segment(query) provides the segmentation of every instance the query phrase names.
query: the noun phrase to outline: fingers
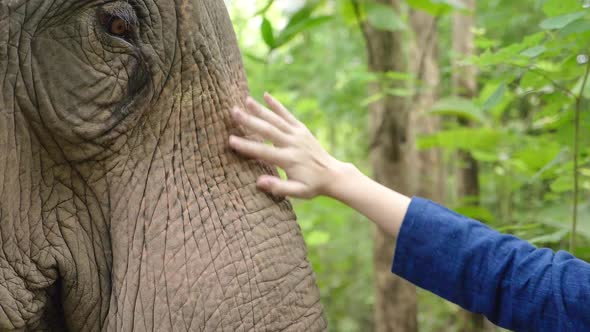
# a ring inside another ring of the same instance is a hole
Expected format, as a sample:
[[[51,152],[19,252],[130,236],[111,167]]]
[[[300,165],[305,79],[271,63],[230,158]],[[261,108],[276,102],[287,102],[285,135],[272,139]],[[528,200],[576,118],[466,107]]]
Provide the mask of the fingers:
[[[287,180],[282,180],[276,177],[265,175],[259,178],[257,182],[257,186],[261,189],[276,196],[286,196],[298,198],[310,198],[306,185],[300,182]]]
[[[265,139],[269,140],[276,144],[281,145],[285,143],[286,139],[285,134],[276,127],[260,118],[248,114],[236,107],[232,111],[232,115],[236,121],[248,129],[260,135]]]
[[[243,155],[251,158],[258,159],[283,168],[289,163],[289,155],[287,152],[273,146],[267,145],[261,142],[257,142],[235,136],[230,136],[229,142],[231,147]]]
[[[263,106],[250,97],[246,101],[246,106],[248,111],[253,115],[263,120],[276,127],[280,130],[286,133],[290,133],[291,131],[290,125],[285,120],[275,113],[267,109]]]
[[[273,96],[266,92],[264,96],[265,101],[272,111],[274,112],[287,122],[293,125],[299,125],[299,121],[277,100]]]

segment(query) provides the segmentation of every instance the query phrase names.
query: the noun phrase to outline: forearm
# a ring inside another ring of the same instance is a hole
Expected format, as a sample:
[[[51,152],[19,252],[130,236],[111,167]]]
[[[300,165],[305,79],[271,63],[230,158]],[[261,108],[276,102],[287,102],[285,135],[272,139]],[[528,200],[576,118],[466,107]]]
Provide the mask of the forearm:
[[[407,197],[392,190],[376,182],[365,175],[354,166],[350,164],[341,164],[334,172],[333,181],[327,191],[327,195],[351,207],[368,218],[388,234],[396,238],[411,200]]]

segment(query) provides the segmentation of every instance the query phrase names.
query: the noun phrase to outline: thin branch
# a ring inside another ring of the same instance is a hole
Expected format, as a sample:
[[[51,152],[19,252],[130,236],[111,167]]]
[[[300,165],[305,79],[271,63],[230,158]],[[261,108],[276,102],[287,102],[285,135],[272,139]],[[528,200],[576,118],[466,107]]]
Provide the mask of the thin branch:
[[[546,80],[554,86],[565,94],[575,99],[578,98],[571,91],[564,86],[560,84],[548,75],[537,68],[522,65],[514,64],[509,64],[511,65],[520,68],[528,70],[540,76]]]
[[[356,0],[351,0],[351,3],[353,7],[356,19],[358,26],[362,33],[368,46],[369,46],[368,48],[370,48],[370,41],[371,40],[367,30],[364,22],[362,18],[360,6],[359,2]]]
[[[570,238],[570,246],[569,251],[573,254],[575,247],[575,240],[577,228],[578,207],[579,187],[579,146],[580,124],[580,118],[582,102],[584,98],[584,92],[590,72],[590,60],[587,59],[586,70],[579,94],[576,99],[575,117],[574,142],[574,198],[573,209],[572,228]]]

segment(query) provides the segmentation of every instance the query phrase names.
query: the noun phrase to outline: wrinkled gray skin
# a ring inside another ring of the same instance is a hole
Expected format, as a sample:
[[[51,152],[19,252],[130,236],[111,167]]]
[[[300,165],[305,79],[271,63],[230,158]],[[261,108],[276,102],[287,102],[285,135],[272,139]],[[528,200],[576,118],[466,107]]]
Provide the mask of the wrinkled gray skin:
[[[306,249],[289,202],[263,194],[254,187],[257,176],[274,171],[260,163],[243,159],[228,149],[227,139],[230,132],[241,133],[230,121],[229,109],[247,96],[248,90],[233,30],[222,0],[130,0],[126,1],[56,0],[0,0],[0,330],[141,331],[276,331],[280,330],[305,331],[325,330],[326,324]],[[134,26],[134,31],[123,38],[110,35],[103,20],[121,15]]]

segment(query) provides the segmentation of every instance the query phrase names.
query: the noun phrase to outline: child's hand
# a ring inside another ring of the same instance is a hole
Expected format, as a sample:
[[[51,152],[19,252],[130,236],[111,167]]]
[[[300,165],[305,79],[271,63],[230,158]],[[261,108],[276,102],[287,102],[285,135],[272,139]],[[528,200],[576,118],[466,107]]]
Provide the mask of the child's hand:
[[[284,169],[288,177],[286,181],[276,177],[266,175],[259,178],[257,182],[258,187],[275,195],[309,199],[313,198],[319,195],[330,195],[331,185],[338,180],[336,178],[346,166],[328,154],[321,146],[305,125],[300,122],[283,106],[269,94],[265,94],[264,99],[272,111],[270,111],[249,97],[246,103],[248,112],[243,111],[236,107],[231,111],[235,121],[269,141],[275,146],[270,146],[260,142],[230,135],[230,146],[237,151],[246,156],[259,159]]]

